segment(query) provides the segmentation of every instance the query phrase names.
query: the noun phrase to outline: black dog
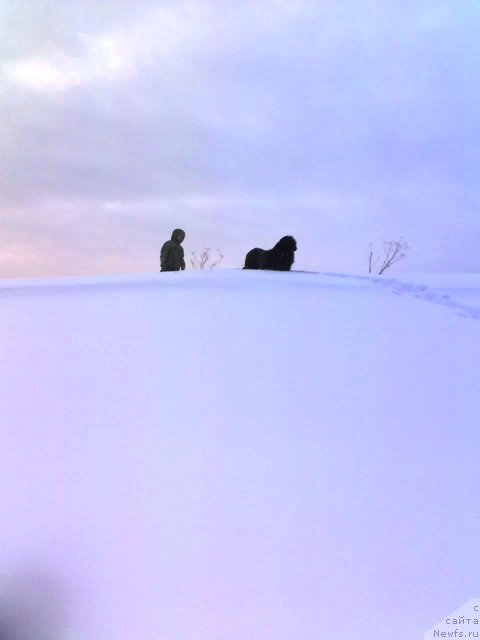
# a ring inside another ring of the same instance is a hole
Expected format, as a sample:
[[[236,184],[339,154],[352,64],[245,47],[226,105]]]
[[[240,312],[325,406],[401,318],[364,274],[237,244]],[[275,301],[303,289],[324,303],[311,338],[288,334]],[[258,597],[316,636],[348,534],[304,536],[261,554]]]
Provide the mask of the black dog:
[[[259,269],[268,270],[289,271],[294,262],[294,253],[297,249],[297,245],[295,239],[291,236],[283,236],[271,250],[264,250],[259,248],[255,248],[249,251],[246,256],[244,269]]]

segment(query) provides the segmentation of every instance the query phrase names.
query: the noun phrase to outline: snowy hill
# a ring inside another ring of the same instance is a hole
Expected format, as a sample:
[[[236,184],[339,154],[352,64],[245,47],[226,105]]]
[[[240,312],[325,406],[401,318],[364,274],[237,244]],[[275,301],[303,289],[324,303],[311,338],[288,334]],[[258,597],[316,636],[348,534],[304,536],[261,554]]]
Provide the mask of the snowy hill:
[[[2,464],[0,478],[0,627],[11,640],[227,640],[408,639],[419,637],[437,620],[479,592],[479,410],[480,276],[435,275],[380,279],[330,274],[222,271],[142,276],[3,282],[0,286],[0,388]]]

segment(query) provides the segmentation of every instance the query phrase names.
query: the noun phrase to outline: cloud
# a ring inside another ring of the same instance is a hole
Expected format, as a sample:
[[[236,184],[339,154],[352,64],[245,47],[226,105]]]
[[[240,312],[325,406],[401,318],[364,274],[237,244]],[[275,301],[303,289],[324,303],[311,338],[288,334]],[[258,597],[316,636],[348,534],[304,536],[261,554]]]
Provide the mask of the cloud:
[[[158,63],[165,59],[182,52],[195,35],[196,25],[203,17],[194,3],[179,3],[176,9],[169,7],[159,7],[147,11],[127,26],[118,27],[101,33],[78,35],[76,39],[77,45],[74,51],[64,50],[46,40],[44,49],[32,56],[10,60],[3,64],[3,72],[6,78],[20,87],[34,91],[45,92],[66,91],[89,83],[115,81],[128,81],[139,67],[154,61]]]
[[[138,242],[137,264],[144,269],[164,233],[178,223],[189,227],[192,246],[218,244],[236,265],[246,245],[272,243],[276,237],[292,232],[304,240],[305,263],[313,267],[325,259],[343,269],[354,268],[365,245],[389,234],[403,234],[412,246],[425,247],[422,267],[441,268],[460,263],[461,241],[454,227],[462,221],[474,236],[479,231],[472,213],[477,199],[476,155],[478,150],[480,93],[476,80],[479,40],[472,25],[480,10],[469,0],[460,7],[441,0],[320,2],[279,0],[145,2],[64,2],[20,0],[0,7],[3,29],[0,36],[0,98],[4,117],[0,123],[0,228],[4,266],[20,244],[39,255],[58,256],[58,273],[72,260],[83,265],[115,264],[119,270],[130,238]],[[39,261],[24,259],[33,271]]]

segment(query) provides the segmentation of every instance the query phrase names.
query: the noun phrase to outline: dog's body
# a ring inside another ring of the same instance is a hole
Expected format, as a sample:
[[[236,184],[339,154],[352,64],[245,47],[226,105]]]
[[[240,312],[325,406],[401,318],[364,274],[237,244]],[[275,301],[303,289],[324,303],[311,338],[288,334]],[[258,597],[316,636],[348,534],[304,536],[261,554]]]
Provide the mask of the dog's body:
[[[244,269],[257,269],[270,270],[289,271],[294,262],[294,254],[297,249],[297,245],[295,239],[291,236],[284,236],[271,250],[264,250],[259,248],[255,248],[249,251],[246,256]]]

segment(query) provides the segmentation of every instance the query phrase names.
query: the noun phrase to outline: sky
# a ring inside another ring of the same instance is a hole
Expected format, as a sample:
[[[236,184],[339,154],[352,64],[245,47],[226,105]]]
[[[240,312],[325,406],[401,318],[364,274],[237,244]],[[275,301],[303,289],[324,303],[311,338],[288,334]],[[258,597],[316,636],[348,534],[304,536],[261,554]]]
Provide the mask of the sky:
[[[269,248],[283,235],[295,235],[298,245],[295,269],[367,273],[369,244],[379,256],[384,241],[404,238],[410,247],[405,258],[388,272],[471,272],[480,270],[480,117],[480,6],[477,0],[247,0],[108,1],[84,0],[0,0],[0,278],[147,272],[159,271],[159,248],[177,226],[186,230],[185,257],[206,247],[225,255],[220,267],[241,267],[247,250],[257,246]]]

